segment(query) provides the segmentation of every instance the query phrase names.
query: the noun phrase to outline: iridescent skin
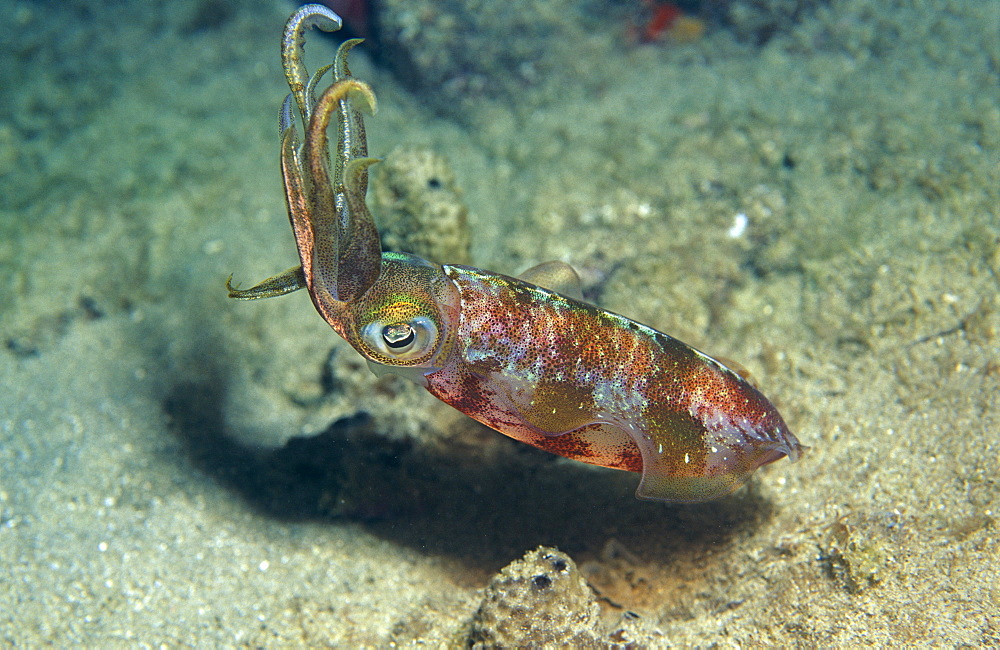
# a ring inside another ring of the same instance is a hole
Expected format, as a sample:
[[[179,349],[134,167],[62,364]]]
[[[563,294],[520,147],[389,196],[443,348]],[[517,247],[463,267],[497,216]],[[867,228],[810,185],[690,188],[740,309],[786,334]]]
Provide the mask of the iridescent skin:
[[[321,5],[306,5],[289,18],[282,42],[282,59],[292,93],[283,105],[280,121],[282,136],[281,158],[288,210],[302,264],[242,292],[228,285],[232,298],[249,299],[271,297],[306,288],[322,317],[367,360],[375,372],[394,372],[417,382],[441,400],[502,433],[542,449],[591,464],[642,473],[637,497],[665,501],[701,501],[726,495],[742,485],[758,467],[787,456],[796,461],[802,448],[772,404],[748,381],[722,363],[669,336],[580,300],[573,270],[559,262],[539,266],[521,280],[465,266],[439,265],[405,253],[381,253],[377,230],[365,203],[369,159],[360,108],[374,113],[375,97],[368,85],[353,78],[347,67],[347,53],[358,41],[344,42],[334,63],[310,78],[302,62],[303,33],[310,25],[331,31],[340,27],[340,18]],[[336,114],[339,140],[331,168],[326,127]],[[326,71],[331,69],[335,81],[316,99],[313,90]],[[292,120],[292,97],[306,131],[301,143]],[[546,287],[567,286],[560,292]]]

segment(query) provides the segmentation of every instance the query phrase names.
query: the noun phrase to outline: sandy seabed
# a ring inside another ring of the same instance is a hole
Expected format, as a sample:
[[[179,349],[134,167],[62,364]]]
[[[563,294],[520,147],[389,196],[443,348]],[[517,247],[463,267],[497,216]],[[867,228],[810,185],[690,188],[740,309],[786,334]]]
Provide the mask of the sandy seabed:
[[[719,26],[694,43],[639,46],[627,40],[623,2],[579,54],[598,51],[585,82],[551,73],[513,107],[495,99],[472,100],[461,117],[437,115],[359,49],[352,69],[378,92],[381,112],[367,123],[373,155],[404,146],[434,150],[450,162],[469,212],[474,264],[508,274],[551,258],[579,267],[587,297],[699,347],[746,364],[809,450],[801,462],[771,464],[735,495],[705,505],[675,506],[635,501],[633,475],[551,459],[468,422],[415,387],[373,377],[314,312],[305,294],[247,305],[225,299],[227,274],[249,283],[293,265],[296,254],[284,214],[274,117],[284,92],[276,45],[290,6],[283,3],[178,3],[6,2],[0,9],[0,411],[0,642],[4,645],[462,645],[491,575],[541,544],[570,554],[596,595],[609,630],[626,611],[641,621],[635,638],[646,645],[1000,644],[1000,84],[1000,2],[846,0],[823,5],[763,45],[741,43]],[[330,59],[335,44],[317,40],[307,49],[312,61]]]

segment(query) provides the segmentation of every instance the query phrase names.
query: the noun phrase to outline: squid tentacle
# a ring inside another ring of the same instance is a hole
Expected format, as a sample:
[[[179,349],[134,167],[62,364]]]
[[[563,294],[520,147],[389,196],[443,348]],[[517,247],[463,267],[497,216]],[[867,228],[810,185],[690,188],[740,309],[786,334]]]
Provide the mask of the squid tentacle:
[[[339,15],[323,5],[309,4],[299,8],[288,20],[283,33],[281,49],[282,62],[286,78],[304,121],[308,124],[315,101],[308,92],[311,88],[309,75],[303,59],[305,39],[304,32],[312,26],[327,32],[338,31],[342,26],[342,20]]]

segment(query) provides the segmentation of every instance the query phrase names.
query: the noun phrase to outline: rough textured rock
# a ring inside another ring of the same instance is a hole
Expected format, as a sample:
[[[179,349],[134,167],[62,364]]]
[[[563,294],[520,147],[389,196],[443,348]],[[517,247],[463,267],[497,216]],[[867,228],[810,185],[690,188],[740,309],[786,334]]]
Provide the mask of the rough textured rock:
[[[483,602],[473,618],[469,640],[474,648],[497,647],[515,647],[636,648],[653,646],[664,641],[662,633],[652,628],[635,612],[625,611],[618,622],[607,632],[595,593],[569,556],[555,548],[540,546],[502,569],[489,583]]]
[[[412,253],[439,263],[470,264],[470,235],[468,225],[468,210],[462,199],[454,174],[444,157],[431,150],[416,148],[396,148],[375,169],[372,181],[372,203],[385,249]]]
[[[553,548],[541,546],[506,567],[490,581],[483,603],[474,618],[471,638],[475,647],[537,647],[549,644],[570,645],[577,647],[598,647],[601,638],[599,609],[594,594],[569,556]]]

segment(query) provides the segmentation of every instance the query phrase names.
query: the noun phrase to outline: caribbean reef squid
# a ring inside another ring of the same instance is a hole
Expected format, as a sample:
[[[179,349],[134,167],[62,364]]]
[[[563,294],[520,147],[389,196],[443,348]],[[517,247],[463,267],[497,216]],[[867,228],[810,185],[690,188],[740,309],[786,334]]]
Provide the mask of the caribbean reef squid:
[[[394,372],[423,386],[430,394],[497,431],[544,450],[595,465],[643,473],[637,491],[638,498],[677,502],[703,501],[726,495],[745,483],[756,468],[786,456],[795,462],[803,449],[774,406],[738,371],[666,334],[583,301],[574,269],[561,262],[542,264],[515,278],[466,266],[434,263],[406,253],[381,251],[379,233],[366,205],[369,166],[378,161],[368,156],[363,113],[375,114],[377,100],[369,85],[351,76],[347,55],[361,40],[344,41],[333,62],[309,76],[303,60],[305,32],[312,26],[328,32],[340,29],[342,19],[326,7],[316,4],[301,7],[289,18],[282,37],[281,56],[290,91],[280,110],[281,164],[287,208],[301,264],[243,291],[226,282],[230,297],[248,300],[278,296],[305,288],[324,320],[365,358],[375,373]],[[335,122],[337,143],[331,157],[328,129]],[[317,88],[328,71],[333,82],[317,95]]]

